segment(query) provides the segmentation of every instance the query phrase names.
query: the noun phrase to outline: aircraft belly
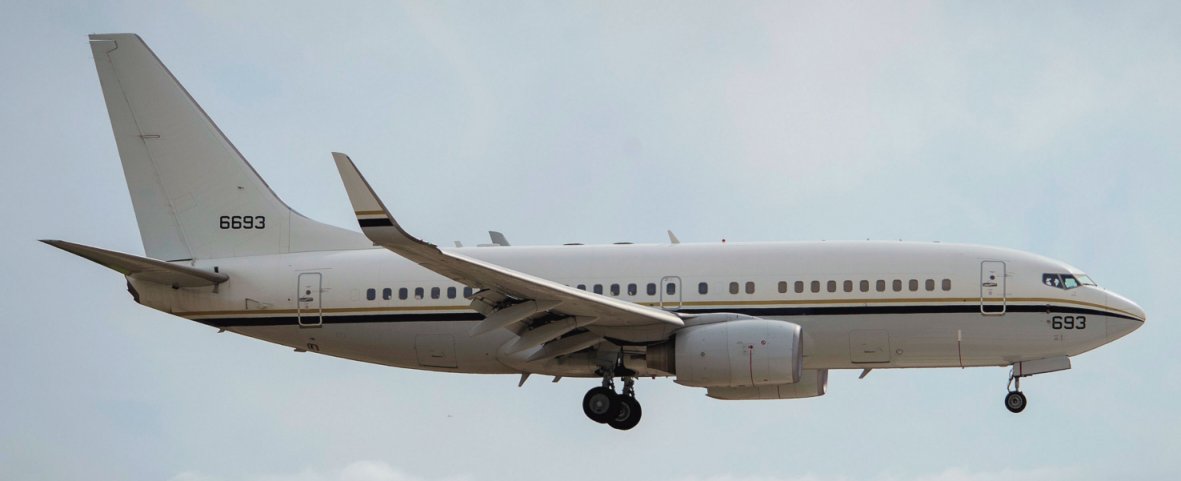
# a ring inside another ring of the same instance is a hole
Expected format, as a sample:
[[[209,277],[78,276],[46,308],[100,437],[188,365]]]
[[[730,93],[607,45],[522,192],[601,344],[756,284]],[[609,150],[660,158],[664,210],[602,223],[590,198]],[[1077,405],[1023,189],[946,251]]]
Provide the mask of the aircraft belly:
[[[432,321],[426,322],[370,323],[336,323],[314,328],[302,328],[290,325],[237,327],[229,329],[243,335],[305,351],[388,366],[435,371],[491,374],[516,372],[496,359],[496,348],[508,340],[510,332],[494,333],[473,337],[467,334],[474,321]]]

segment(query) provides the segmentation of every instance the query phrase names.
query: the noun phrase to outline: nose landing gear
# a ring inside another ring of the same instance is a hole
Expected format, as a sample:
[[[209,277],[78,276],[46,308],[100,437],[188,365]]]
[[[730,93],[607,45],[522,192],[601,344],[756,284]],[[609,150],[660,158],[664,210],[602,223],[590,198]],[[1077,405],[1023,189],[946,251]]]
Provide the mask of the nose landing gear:
[[[602,386],[589,389],[583,399],[583,410],[587,417],[596,422],[607,424],[618,430],[629,430],[636,426],[640,420],[642,413],[640,404],[635,398],[634,387],[635,379],[635,372],[617,366],[614,370],[604,370]],[[620,375],[624,383],[623,393],[615,393],[614,380],[615,375]]]
[[[1011,370],[1009,380],[1009,391],[1005,397],[1005,405],[1008,410],[1013,413],[1020,413],[1026,408],[1027,402],[1026,396],[1020,390],[1020,376],[1016,376]]]

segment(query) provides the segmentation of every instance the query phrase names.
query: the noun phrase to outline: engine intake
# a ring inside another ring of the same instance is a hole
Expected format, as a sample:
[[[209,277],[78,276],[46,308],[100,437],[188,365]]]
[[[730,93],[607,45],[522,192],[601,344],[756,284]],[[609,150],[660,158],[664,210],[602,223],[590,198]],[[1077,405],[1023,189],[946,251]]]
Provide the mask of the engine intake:
[[[647,367],[676,375],[675,382],[683,385],[697,387],[742,387],[787,384],[800,382],[802,367],[802,339],[800,326],[790,322],[751,318],[738,318],[724,322],[687,327],[677,332],[671,341],[647,348]]]

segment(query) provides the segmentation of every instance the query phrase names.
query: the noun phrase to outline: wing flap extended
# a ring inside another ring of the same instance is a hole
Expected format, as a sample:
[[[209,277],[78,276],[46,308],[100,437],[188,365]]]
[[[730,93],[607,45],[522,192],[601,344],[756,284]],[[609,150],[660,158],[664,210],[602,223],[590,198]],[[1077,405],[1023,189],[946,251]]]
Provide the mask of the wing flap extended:
[[[190,287],[213,286],[228,280],[228,275],[162,261],[59,240],[40,240],[42,242],[79,256],[109,268],[134,279],[143,280],[176,287]]]
[[[495,290],[521,300],[554,301],[561,303],[554,311],[571,316],[597,318],[596,326],[636,326],[665,325],[679,327],[684,325],[680,317],[670,312],[588,292],[451,251],[445,251],[432,244],[413,237],[400,226],[349,158],[342,153],[332,153],[363,233],[375,243],[432,271],[472,287]]]

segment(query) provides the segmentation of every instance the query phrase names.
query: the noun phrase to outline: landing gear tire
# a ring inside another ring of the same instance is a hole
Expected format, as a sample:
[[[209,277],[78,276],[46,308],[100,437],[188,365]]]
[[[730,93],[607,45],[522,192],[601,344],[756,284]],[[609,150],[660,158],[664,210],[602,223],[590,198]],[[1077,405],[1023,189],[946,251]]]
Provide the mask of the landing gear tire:
[[[601,423],[607,423],[617,418],[620,409],[621,397],[612,390],[606,387],[597,387],[588,391],[584,397],[583,402],[583,409],[587,417],[596,422]]]
[[[619,406],[616,417],[607,423],[612,427],[619,430],[629,430],[636,426],[640,420],[642,414],[642,410],[640,404],[635,398],[627,396],[619,396]]]
[[[1022,393],[1018,391],[1011,391],[1005,397],[1005,405],[1008,410],[1013,413],[1020,413],[1026,408],[1027,402],[1026,396]]]

